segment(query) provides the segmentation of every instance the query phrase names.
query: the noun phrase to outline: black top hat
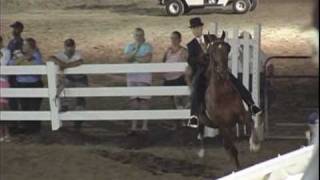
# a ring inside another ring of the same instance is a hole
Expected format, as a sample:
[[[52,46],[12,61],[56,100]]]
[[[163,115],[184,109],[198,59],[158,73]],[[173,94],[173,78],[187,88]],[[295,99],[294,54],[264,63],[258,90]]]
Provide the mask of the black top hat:
[[[202,26],[204,25],[200,18],[198,17],[194,17],[196,18],[191,18],[190,21],[190,26],[188,27],[192,28]]]
[[[24,28],[24,26],[21,22],[17,21],[15,22],[14,23],[10,25],[10,27],[15,28],[25,29]]]

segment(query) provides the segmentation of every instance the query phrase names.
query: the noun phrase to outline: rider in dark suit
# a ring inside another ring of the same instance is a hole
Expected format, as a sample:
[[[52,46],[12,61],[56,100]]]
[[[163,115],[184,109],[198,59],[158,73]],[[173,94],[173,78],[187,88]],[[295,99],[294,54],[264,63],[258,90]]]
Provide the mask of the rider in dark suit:
[[[208,36],[203,35],[203,24],[200,18],[197,17],[190,19],[190,27],[195,37],[194,39],[190,41],[187,45],[189,55],[188,59],[188,63],[192,70],[192,83],[191,106],[191,116],[188,123],[190,127],[198,127],[198,117],[200,113],[201,107],[204,106],[204,97],[207,86],[207,81],[204,75],[204,73],[208,65],[209,59],[207,53],[207,48]],[[250,92],[244,86],[241,81],[236,78],[229,71],[230,80],[238,90],[242,98],[248,106],[252,115],[256,115],[256,114],[261,112],[261,109],[255,105]]]

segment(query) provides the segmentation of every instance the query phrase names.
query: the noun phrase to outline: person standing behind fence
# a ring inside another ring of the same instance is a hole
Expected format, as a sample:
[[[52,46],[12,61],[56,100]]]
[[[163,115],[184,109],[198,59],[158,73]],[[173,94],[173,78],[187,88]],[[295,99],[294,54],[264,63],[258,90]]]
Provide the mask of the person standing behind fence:
[[[76,67],[84,63],[80,51],[76,50],[76,44],[74,40],[72,39],[67,39],[64,43],[64,51],[60,52],[53,56],[49,58],[51,60],[57,64],[60,68],[62,70],[69,68]],[[86,75],[82,75],[76,74],[78,75],[66,75],[60,79],[59,86],[68,87],[88,87],[88,78]],[[78,98],[69,99],[63,98],[61,101],[61,111],[78,110],[84,110],[86,106],[86,102],[85,98],[81,97],[76,97]],[[75,121],[74,126],[75,130],[80,130],[82,123],[82,121]]]
[[[43,63],[41,54],[39,49],[38,49],[36,41],[32,38],[28,38],[24,40],[22,52],[15,52],[14,57],[15,66],[16,65],[42,65]],[[40,75],[17,75],[16,78],[17,84],[16,82],[16,87],[19,88],[39,88],[43,87],[43,83]],[[23,111],[39,111],[41,106],[42,98],[19,98],[18,103]],[[29,121],[29,122],[21,124],[23,132],[34,133],[39,132],[41,127],[41,122],[39,121]]]
[[[24,29],[24,25],[21,22],[17,21],[10,25],[10,26],[12,29],[12,33],[13,39],[9,41],[7,48],[10,52],[10,58],[9,65],[13,65],[15,64],[13,56],[15,52],[20,51],[22,51],[23,41],[22,34]],[[10,110],[17,110],[19,109],[18,100],[17,98],[9,98],[9,106]],[[8,81],[10,85],[10,87],[15,88],[16,86],[16,75],[12,75],[8,76]],[[14,122],[16,123],[12,123],[11,131],[15,132],[19,132],[18,127],[19,122]]]
[[[10,58],[10,51],[6,48],[3,45],[3,40],[1,36],[0,37],[0,67],[8,65]],[[10,140],[10,135],[9,131],[8,124],[7,122],[0,121],[0,142],[9,142]],[[0,75],[0,89],[7,88],[9,87],[9,84],[6,76]],[[4,110],[8,109],[8,101],[7,99],[0,96],[0,110]]]
[[[166,51],[163,58],[163,62],[166,63],[171,63],[186,62],[188,57],[188,54],[187,49],[182,46],[181,45],[182,37],[180,32],[176,31],[175,31],[171,33],[171,44],[169,48]],[[165,86],[183,86],[187,85],[186,81],[185,80],[185,76],[184,72],[172,72],[168,73],[164,73],[163,76],[164,81],[163,84]],[[172,99],[173,104],[174,104],[177,109],[183,109],[187,107],[187,98],[185,97],[177,96],[173,96]],[[176,130],[176,127],[172,128]]]
[[[125,47],[124,52],[124,58],[127,62],[132,63],[147,63],[151,62],[152,58],[152,53],[153,49],[151,45],[146,42],[144,30],[141,28],[136,28],[134,32],[134,38],[135,42],[129,44]],[[134,86],[150,86],[152,82],[152,73],[128,73],[127,76],[127,86],[131,87]],[[135,96],[130,98],[129,103],[130,109],[139,110],[146,109],[150,109],[150,101],[151,97],[147,96]],[[137,127],[137,121],[132,121],[131,132],[133,133],[138,130]],[[148,129],[146,120],[143,121],[142,130],[147,131]]]

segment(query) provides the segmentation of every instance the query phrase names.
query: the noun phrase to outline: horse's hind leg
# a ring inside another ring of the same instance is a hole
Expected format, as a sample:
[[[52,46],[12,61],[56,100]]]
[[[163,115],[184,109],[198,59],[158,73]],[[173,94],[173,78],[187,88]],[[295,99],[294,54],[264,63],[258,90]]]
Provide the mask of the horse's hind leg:
[[[200,140],[200,145],[201,147],[198,153],[198,156],[201,158],[203,158],[205,154],[204,139],[204,128],[205,128],[204,124],[200,123],[198,129],[198,134],[199,132],[198,136]]]
[[[240,164],[238,158],[238,151],[234,144],[234,139],[232,135],[232,130],[229,128],[221,128],[220,130],[222,134],[223,138],[223,143],[224,147],[229,154],[232,160],[234,161],[237,168],[238,169],[240,169]]]

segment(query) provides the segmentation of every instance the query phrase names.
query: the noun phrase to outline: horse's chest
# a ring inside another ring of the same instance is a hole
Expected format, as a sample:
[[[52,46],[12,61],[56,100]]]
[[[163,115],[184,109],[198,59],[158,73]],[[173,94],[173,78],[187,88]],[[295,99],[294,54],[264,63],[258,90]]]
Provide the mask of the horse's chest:
[[[208,96],[210,96],[210,99],[217,103],[218,102],[224,102],[228,99],[234,95],[234,92],[232,84],[229,82],[227,82],[220,85],[209,85],[207,93]]]
[[[214,114],[219,116],[220,113],[224,114],[232,109],[231,107],[234,103],[235,99],[235,91],[234,91],[231,83],[227,81],[227,83],[216,84],[212,84],[208,86],[208,89],[206,95],[206,104],[207,110],[210,110],[212,115]]]

